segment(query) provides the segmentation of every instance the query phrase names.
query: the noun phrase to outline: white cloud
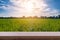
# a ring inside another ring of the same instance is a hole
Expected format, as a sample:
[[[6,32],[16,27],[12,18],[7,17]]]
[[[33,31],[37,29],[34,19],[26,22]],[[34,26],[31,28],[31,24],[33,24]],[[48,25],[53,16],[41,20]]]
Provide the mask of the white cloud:
[[[12,2],[14,6],[12,6],[8,5],[8,9],[16,10],[11,12],[11,13],[8,14],[11,16],[36,16],[34,15],[39,16],[47,16],[54,15],[58,15],[58,11],[54,9],[49,8],[48,5],[43,1],[45,0],[10,0],[10,2]],[[28,8],[29,6],[31,4],[26,3],[30,1],[32,3],[33,7],[32,8],[32,12],[31,10],[27,10],[26,7]],[[28,4],[28,7],[27,6]],[[6,7],[5,6],[5,8],[6,8]]]

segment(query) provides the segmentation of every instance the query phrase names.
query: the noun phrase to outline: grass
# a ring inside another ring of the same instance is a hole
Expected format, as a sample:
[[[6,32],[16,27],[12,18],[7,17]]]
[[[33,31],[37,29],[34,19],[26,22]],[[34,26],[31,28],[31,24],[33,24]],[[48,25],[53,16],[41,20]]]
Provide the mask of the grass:
[[[36,18],[38,19],[0,19],[0,32],[56,32],[60,31],[60,19],[40,19]]]

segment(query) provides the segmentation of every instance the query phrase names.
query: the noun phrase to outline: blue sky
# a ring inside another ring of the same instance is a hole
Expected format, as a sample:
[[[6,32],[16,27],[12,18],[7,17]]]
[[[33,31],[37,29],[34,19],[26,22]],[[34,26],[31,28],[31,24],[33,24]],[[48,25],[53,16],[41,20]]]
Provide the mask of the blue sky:
[[[60,10],[60,0],[49,0],[51,1],[47,0],[46,1],[46,2],[50,8],[51,7],[53,9]]]
[[[25,6],[20,6],[24,3],[21,3],[26,0],[21,1],[23,0],[0,0],[0,16],[8,16],[6,17],[11,16],[17,16],[15,17],[20,16],[44,16],[42,15],[47,16],[54,15],[55,16],[60,14],[60,0],[42,0],[44,1],[40,0],[39,0],[39,3],[39,5],[37,5],[36,5],[37,3],[38,4],[37,2],[38,2],[38,0],[36,3],[36,4],[35,4],[37,7],[36,9],[35,7],[34,13],[33,11],[33,13],[28,13],[32,11],[29,10],[29,12],[25,12],[27,11],[28,10],[23,8],[26,7],[28,7],[29,6],[29,3],[28,6],[27,5]],[[35,10],[36,10],[37,9],[37,11],[37,14],[36,11]],[[37,8],[39,8],[40,9],[38,9]],[[26,1],[26,3],[27,3],[27,2]],[[42,4],[42,2],[43,2],[43,3]],[[25,10],[26,10],[26,11],[25,11]]]

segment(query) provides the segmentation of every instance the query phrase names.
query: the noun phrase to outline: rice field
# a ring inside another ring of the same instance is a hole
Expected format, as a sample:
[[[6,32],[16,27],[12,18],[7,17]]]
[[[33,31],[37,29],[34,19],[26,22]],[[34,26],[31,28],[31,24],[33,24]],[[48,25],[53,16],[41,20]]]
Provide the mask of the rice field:
[[[56,32],[60,31],[60,19],[37,19],[39,18],[33,19],[26,19],[22,18],[24,19],[0,19],[0,32]]]

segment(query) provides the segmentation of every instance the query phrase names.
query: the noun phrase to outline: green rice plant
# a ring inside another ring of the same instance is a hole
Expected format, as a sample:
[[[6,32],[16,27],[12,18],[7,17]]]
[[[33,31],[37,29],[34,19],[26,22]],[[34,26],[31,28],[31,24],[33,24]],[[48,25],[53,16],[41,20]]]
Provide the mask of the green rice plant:
[[[0,19],[0,32],[59,32],[60,30],[60,19],[37,19],[39,18],[31,19],[32,18],[28,19],[29,18],[25,19],[24,18],[22,19]]]

